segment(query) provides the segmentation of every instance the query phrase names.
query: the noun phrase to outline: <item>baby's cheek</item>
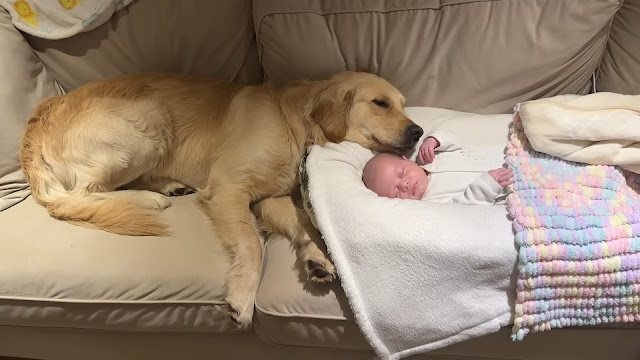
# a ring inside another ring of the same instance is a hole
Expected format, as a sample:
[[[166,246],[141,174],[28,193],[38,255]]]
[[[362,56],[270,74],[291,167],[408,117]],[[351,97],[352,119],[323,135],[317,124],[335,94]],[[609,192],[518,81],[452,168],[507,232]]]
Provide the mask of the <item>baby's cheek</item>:
[[[428,178],[424,182],[423,188],[419,196],[421,200],[422,198],[426,192],[426,191],[428,188],[429,183]]]

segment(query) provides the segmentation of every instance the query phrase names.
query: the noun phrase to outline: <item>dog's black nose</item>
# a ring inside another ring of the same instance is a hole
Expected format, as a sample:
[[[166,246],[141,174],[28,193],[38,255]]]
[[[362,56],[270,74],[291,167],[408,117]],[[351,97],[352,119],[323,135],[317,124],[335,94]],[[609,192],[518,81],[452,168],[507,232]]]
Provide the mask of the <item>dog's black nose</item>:
[[[409,126],[406,131],[406,137],[413,140],[413,142],[417,142],[423,134],[424,133],[423,129],[419,126],[414,124],[414,125]]]

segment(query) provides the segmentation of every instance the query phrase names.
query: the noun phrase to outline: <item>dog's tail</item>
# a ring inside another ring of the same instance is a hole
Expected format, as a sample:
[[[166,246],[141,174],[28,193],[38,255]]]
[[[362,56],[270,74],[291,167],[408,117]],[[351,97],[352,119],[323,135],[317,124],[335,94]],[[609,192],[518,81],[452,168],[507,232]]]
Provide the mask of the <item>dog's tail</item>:
[[[123,196],[110,197],[107,193],[88,193],[86,194],[74,194],[57,198],[44,204],[52,217],[78,225],[90,228],[101,229],[113,233],[124,235],[149,236],[165,236],[170,234],[168,227],[160,219],[158,211],[144,208],[133,199]]]

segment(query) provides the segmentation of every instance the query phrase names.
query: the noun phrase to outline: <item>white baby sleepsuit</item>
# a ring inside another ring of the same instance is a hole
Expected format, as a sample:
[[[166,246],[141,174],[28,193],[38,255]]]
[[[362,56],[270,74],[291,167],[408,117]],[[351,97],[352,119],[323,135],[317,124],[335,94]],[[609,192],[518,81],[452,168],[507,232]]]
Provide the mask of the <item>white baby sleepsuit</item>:
[[[422,200],[443,203],[454,203],[482,205],[505,204],[505,191],[487,172],[504,166],[504,156],[497,156],[497,151],[488,152],[467,150],[463,148],[453,133],[445,130],[436,130],[427,135],[436,138],[441,145],[434,150],[436,154],[434,162],[420,166],[430,173],[430,181]]]

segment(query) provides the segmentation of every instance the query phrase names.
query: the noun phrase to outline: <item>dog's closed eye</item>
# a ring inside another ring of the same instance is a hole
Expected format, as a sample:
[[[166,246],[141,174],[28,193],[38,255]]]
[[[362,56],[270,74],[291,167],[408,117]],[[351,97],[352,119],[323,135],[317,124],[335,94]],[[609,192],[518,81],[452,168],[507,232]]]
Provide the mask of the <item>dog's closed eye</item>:
[[[372,102],[379,107],[386,109],[390,108],[389,107],[389,103],[385,100],[377,99],[372,100]]]

